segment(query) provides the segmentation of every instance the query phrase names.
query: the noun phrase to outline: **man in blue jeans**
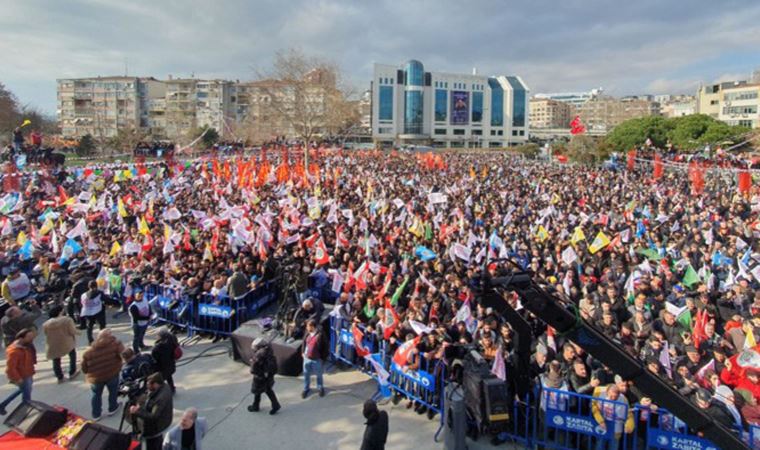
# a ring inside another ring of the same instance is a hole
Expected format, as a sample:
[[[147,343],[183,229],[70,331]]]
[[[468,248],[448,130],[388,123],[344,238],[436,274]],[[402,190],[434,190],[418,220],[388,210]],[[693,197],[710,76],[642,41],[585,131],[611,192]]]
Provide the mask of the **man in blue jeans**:
[[[113,336],[111,330],[107,328],[100,331],[90,348],[85,351],[82,362],[82,370],[86,375],[87,381],[91,384],[92,396],[91,402],[93,419],[96,421],[100,420],[102,411],[102,396],[104,388],[108,388],[108,394],[109,406],[107,415],[114,415],[118,410],[119,405],[117,400],[118,396],[119,376],[122,366],[121,354],[124,349],[123,344]]]
[[[322,338],[321,334],[317,329],[317,322],[311,318],[306,324],[306,332],[303,342],[303,361],[304,383],[304,389],[302,393],[302,398],[306,398],[310,391],[311,378],[312,374],[316,375],[316,382],[320,397],[324,397],[325,393],[323,382],[323,370],[322,361],[323,357],[322,346]]]
[[[133,336],[132,348],[136,354],[138,354],[147,348],[143,341],[151,316],[151,308],[149,303],[143,294],[142,290],[137,290],[134,295],[134,299],[128,309],[132,324]]]
[[[31,396],[33,380],[33,376],[35,372],[34,366],[36,363],[36,350],[33,343],[36,335],[35,328],[25,328],[17,333],[16,338],[11,345],[6,348],[6,374],[9,382],[17,386],[18,389],[6,398],[0,405],[0,415],[6,415],[6,408],[17,396],[22,395],[22,399],[25,403],[31,400]]]

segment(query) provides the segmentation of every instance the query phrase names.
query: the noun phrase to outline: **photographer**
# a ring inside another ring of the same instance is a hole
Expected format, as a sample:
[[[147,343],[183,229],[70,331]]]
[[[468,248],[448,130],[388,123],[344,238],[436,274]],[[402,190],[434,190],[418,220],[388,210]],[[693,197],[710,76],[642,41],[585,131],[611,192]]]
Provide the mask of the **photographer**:
[[[29,301],[30,311],[25,311],[17,306],[13,306],[8,309],[0,322],[0,328],[2,328],[4,341],[6,348],[14,341],[17,333],[23,329],[35,327],[35,321],[41,316],[41,312],[35,300]]]
[[[149,393],[146,401],[142,406],[134,405],[129,408],[129,412],[132,416],[137,418],[138,424],[138,428],[145,442],[145,446],[146,450],[159,450],[162,448],[163,432],[171,425],[173,413],[173,404],[172,393],[169,387],[164,383],[164,379],[160,372],[156,372],[148,377],[147,382],[147,386]]]
[[[120,383],[123,385],[132,383],[146,377],[155,371],[155,362],[152,357],[148,354],[135,353],[133,349],[127,348],[121,353],[121,357],[124,364],[120,373]]]

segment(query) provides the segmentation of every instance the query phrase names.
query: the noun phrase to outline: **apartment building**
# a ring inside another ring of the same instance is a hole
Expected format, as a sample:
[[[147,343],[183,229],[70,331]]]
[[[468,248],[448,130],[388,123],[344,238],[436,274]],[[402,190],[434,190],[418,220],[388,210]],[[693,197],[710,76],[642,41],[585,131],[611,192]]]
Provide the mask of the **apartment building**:
[[[649,98],[632,97],[615,98],[607,96],[602,96],[590,100],[580,106],[578,112],[583,122],[589,130],[608,132],[617,125],[627,120],[635,118],[660,115],[660,109],[658,103]]]
[[[576,114],[576,107],[571,103],[545,98],[532,98],[530,101],[530,107],[529,120],[531,129],[540,129],[569,128],[570,123]]]

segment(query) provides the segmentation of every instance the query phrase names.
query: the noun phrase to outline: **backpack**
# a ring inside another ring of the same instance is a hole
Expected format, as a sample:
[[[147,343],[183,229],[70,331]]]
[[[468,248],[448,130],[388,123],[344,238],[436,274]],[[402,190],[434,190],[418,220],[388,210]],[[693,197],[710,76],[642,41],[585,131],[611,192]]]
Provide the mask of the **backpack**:
[[[177,344],[178,345],[175,345],[173,353],[174,359],[175,361],[180,359],[183,355],[183,351],[181,347]]]

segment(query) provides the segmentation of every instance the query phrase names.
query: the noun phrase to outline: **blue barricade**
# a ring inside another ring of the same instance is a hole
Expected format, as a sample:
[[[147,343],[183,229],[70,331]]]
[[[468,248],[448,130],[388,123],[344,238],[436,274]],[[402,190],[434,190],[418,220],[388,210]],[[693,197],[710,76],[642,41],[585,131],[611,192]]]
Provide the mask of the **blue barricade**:
[[[625,434],[633,431],[634,423],[632,413],[625,402],[613,401],[556,389],[544,388],[540,392],[538,409],[534,415],[535,424],[534,428],[535,432],[534,444],[546,448],[563,449],[590,448],[595,446],[599,448],[625,448]]]
[[[196,301],[192,309],[193,313],[189,327],[193,332],[210,333],[228,336],[243,323],[253,318],[265,307],[276,298],[270,283],[266,283],[237,298],[233,298],[226,296],[216,296],[209,294],[202,294]]]
[[[255,317],[259,312],[276,298],[272,283],[266,283],[238,298],[232,298],[225,296],[214,296],[210,294],[203,294],[197,298],[191,299],[177,288],[169,286],[157,285],[149,285],[145,287],[145,292],[153,310],[157,316],[153,324],[168,324],[186,330],[189,336],[197,332],[225,335],[229,335],[244,322]]]
[[[188,334],[192,334],[192,330],[189,327],[189,323],[193,315],[193,304],[182,294],[178,288],[168,286],[152,284],[145,286],[145,294],[153,310],[157,316],[153,324],[166,324],[188,330]]]

